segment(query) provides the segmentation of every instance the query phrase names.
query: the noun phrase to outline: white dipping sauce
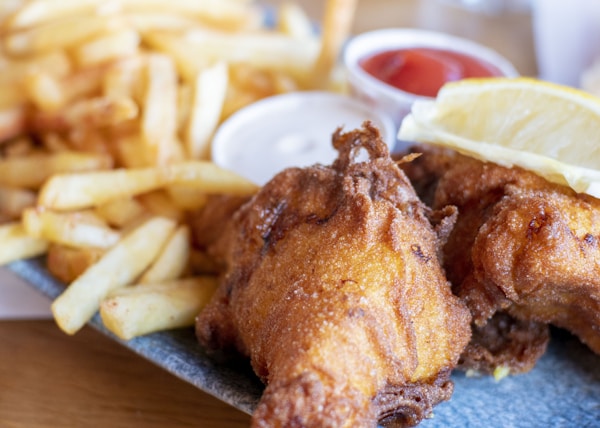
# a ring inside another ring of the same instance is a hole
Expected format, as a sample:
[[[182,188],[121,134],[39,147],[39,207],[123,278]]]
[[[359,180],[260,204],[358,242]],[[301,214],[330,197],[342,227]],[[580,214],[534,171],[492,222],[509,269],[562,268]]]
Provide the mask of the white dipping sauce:
[[[256,183],[262,185],[271,179],[275,174],[288,167],[303,167],[318,164],[329,165],[337,156],[337,151],[333,148],[331,140],[335,130],[340,126],[346,132],[360,127],[365,120],[371,120],[379,129],[384,140],[392,150],[396,140],[396,130],[391,119],[372,107],[350,97],[334,93],[314,91],[310,92],[296,92],[267,98],[253,104],[237,112],[222,124],[214,138],[212,149],[212,159],[218,165],[231,170]]]

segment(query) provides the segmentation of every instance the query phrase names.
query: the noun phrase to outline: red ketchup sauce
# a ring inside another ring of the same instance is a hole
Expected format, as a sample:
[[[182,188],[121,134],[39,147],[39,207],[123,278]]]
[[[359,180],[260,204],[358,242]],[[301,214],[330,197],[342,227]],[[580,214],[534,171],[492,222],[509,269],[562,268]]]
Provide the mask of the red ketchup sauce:
[[[386,51],[375,54],[361,60],[360,65],[365,71],[378,79],[403,91],[422,96],[435,97],[440,89],[445,83],[471,77],[487,77],[504,75],[500,69],[482,60],[461,53],[432,48],[413,48]]]

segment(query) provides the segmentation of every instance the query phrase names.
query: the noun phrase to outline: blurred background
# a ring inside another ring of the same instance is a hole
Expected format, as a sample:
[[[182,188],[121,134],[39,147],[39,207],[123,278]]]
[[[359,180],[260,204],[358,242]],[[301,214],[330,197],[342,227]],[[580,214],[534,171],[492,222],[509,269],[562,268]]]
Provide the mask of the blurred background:
[[[394,27],[410,27],[444,32],[476,41],[494,49],[511,61],[521,75],[538,77],[555,82],[580,87],[582,77],[590,90],[600,92],[596,75],[600,74],[600,69],[584,77],[585,72],[593,67],[595,62],[600,56],[600,1],[591,0],[381,0],[376,2],[359,0],[354,34],[377,28]],[[322,3],[308,0],[299,0],[313,19],[318,19],[322,12]],[[279,4],[283,1],[272,0],[265,3]]]

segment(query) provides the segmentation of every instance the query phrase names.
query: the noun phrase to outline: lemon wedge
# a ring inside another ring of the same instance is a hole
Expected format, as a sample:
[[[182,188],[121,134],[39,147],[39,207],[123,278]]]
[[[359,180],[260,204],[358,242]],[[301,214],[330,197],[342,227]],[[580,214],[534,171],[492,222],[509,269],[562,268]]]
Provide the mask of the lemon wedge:
[[[530,170],[552,182],[567,185],[576,191],[600,198],[600,98],[579,90],[530,78],[476,78],[445,84],[435,100],[419,100],[414,103],[410,114],[403,120],[398,135],[399,139],[429,143],[449,147],[469,156],[508,167],[517,166]]]

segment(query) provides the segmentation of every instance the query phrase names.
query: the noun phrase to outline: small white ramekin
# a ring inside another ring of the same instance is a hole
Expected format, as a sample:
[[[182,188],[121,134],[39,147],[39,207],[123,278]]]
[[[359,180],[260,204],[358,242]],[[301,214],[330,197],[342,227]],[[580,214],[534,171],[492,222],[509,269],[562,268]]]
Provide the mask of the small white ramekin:
[[[350,96],[322,91],[289,92],[288,93],[267,98],[254,103],[236,112],[219,127],[212,142],[212,159],[215,164],[231,170],[258,184],[262,185],[272,178],[275,174],[288,167],[301,167],[310,166],[318,163],[328,165],[337,157],[337,151],[333,148],[331,138],[335,130],[340,127],[347,131],[360,127],[365,120],[371,120],[379,129],[383,139],[392,150],[396,141],[397,130],[392,121],[386,114]]]
[[[381,52],[398,49],[417,48],[425,47],[439,49],[464,54],[483,61],[497,68],[506,77],[518,77],[518,72],[508,60],[493,50],[472,41],[442,33],[415,29],[392,28],[372,31],[358,35],[349,40],[343,52],[343,61],[346,69],[349,89],[353,96],[368,104],[387,112],[398,128],[403,118],[410,112],[411,106],[416,99],[427,98],[400,90],[379,80],[365,71],[360,64],[361,60]]]

